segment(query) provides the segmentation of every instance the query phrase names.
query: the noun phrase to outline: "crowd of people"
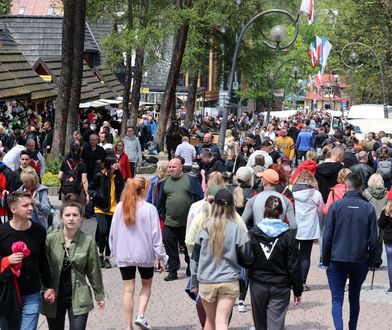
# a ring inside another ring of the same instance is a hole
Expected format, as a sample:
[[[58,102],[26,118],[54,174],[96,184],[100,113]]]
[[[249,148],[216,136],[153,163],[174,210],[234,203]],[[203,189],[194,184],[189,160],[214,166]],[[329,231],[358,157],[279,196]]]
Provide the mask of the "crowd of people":
[[[0,227],[1,280],[0,285],[0,329],[36,330],[39,314],[46,316],[49,330],[64,329],[67,312],[71,330],[86,329],[89,314],[95,303],[99,310],[105,308],[105,294],[102,273],[116,263],[123,281],[123,306],[128,330],[136,325],[142,329],[151,329],[146,313],[151,294],[154,274],[165,272],[164,281],[177,281],[181,270],[181,255],[185,256],[185,275],[190,278],[186,290],[196,304],[196,310],[202,329],[228,329],[236,300],[239,312],[249,311],[244,299],[249,291],[255,329],[283,329],[292,291],[294,304],[300,304],[303,292],[314,290],[308,281],[314,246],[320,249],[318,267],[325,268],[332,299],[332,316],[336,330],[345,328],[342,313],[344,293],[347,283],[350,299],[349,329],[356,329],[359,315],[361,287],[369,271],[382,266],[383,243],[386,250],[389,282],[386,293],[392,293],[392,162],[392,145],[384,132],[372,133],[360,141],[348,127],[345,131],[331,128],[330,118],[326,112],[300,113],[286,120],[275,118],[265,124],[263,116],[230,116],[224,147],[218,148],[210,131],[201,135],[202,141],[196,145],[190,144],[190,134],[196,129],[174,128],[180,133],[177,145],[172,145],[167,159],[158,161],[155,176],[150,180],[136,174],[144,159],[155,131],[150,118],[141,118],[141,127],[128,127],[123,137],[118,135],[107,121],[99,128],[89,126],[73,133],[70,149],[59,171],[61,206],[60,212],[61,228],[55,228],[53,221],[54,210],[48,196],[48,188],[41,183],[45,168],[44,155],[50,152],[53,130],[50,121],[45,122],[43,139],[27,131],[8,131],[0,157],[1,222]],[[84,217],[94,217],[97,224],[95,237],[85,234],[81,229]],[[141,278],[138,311],[134,313],[136,270]]]

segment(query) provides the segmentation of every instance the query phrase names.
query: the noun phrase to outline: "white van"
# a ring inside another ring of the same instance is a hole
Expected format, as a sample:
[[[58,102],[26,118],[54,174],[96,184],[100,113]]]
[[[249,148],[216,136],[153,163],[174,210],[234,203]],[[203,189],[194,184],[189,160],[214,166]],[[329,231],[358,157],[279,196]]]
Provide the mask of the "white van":
[[[363,104],[359,105],[353,105],[350,109],[348,113],[347,118],[348,120],[353,119],[384,119],[384,106],[381,104]],[[392,119],[392,106],[387,106],[388,112],[388,117]]]

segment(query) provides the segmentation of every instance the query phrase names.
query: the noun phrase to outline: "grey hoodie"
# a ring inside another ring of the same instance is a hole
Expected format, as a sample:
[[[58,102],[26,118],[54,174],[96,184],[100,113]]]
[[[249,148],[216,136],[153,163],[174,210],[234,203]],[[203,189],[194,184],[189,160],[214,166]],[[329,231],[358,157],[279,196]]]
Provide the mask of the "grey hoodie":
[[[132,138],[131,138],[126,135],[125,135],[122,141],[123,141],[124,145],[124,150],[128,157],[129,161],[129,162],[136,163],[141,163],[142,161],[142,152],[139,140],[136,136]]]

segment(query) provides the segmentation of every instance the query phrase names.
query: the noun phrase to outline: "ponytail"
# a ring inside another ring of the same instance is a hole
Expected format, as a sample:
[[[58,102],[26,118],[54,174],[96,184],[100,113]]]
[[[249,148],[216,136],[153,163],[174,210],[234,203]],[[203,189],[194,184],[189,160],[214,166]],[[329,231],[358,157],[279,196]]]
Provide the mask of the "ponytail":
[[[245,204],[245,200],[244,196],[243,189],[240,184],[233,190],[233,196],[234,204],[235,208],[240,209],[238,208],[243,208]]]
[[[132,179],[128,179],[126,186],[123,192],[122,198],[123,204],[122,203],[123,219],[126,225],[133,225],[135,222],[135,218],[137,203],[138,199],[144,198],[145,194],[148,189],[148,181],[142,177]]]

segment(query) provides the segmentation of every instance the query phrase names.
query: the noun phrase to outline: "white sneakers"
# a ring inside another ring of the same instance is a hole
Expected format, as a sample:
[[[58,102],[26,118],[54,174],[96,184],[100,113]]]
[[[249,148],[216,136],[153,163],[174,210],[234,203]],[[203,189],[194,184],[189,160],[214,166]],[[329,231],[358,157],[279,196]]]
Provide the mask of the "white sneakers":
[[[248,306],[243,302],[245,301],[240,300],[238,304],[238,312],[242,313],[246,313],[245,312],[249,311],[249,310]]]
[[[135,325],[136,325],[141,329],[145,330],[149,330],[153,329],[151,327],[145,319],[144,317],[138,316],[135,321]]]

